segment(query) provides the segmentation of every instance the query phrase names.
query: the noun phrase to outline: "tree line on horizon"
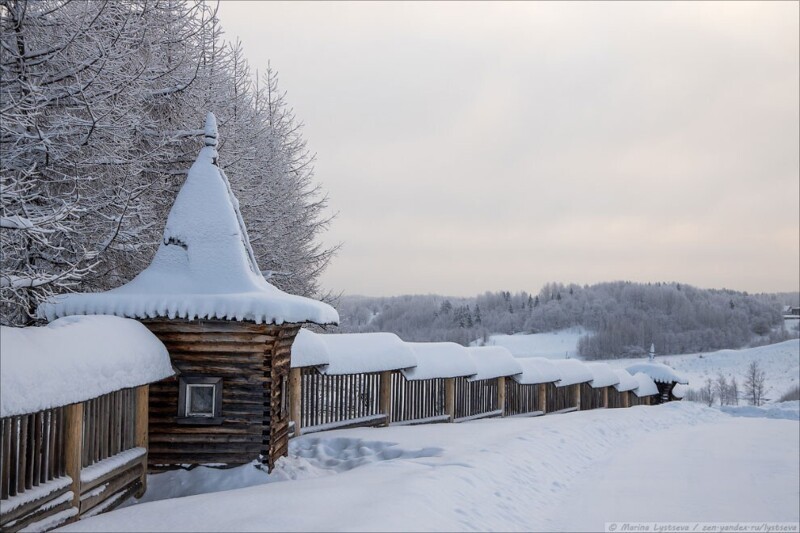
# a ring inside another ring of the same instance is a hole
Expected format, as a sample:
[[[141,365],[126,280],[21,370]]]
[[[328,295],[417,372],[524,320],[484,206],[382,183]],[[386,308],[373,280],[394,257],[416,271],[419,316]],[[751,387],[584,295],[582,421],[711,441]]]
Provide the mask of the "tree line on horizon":
[[[226,172],[248,228],[259,264],[271,283],[294,294],[321,297],[318,279],[336,249],[318,244],[319,234],[327,228],[326,197],[314,179],[314,155],[307,149],[300,123],[279,86],[277,72],[267,65],[260,72],[251,70],[239,41],[225,41],[215,5],[197,0],[101,2],[73,2],[61,0],[3,0],[0,7],[0,188],[3,197],[0,215],[0,324],[9,325],[31,324],[37,305],[50,295],[64,292],[108,290],[129,281],[149,263],[159,243],[168,211],[201,145],[206,111],[215,112],[220,134],[220,167]]]
[[[387,297],[348,296],[340,298],[338,305],[341,318],[340,332],[393,332],[406,341],[450,341],[465,345],[493,334],[541,333],[579,326],[589,332],[579,340],[579,354],[587,359],[632,357],[644,355],[652,342],[660,354],[693,353],[781,341],[797,335],[797,331],[786,331],[782,324],[782,306],[798,300],[798,293],[762,294],[752,295],[745,292],[722,289],[701,289],[681,283],[639,283],[618,281],[587,285],[546,283],[538,293],[500,291],[488,292],[473,298],[453,298],[434,295],[418,295]]]

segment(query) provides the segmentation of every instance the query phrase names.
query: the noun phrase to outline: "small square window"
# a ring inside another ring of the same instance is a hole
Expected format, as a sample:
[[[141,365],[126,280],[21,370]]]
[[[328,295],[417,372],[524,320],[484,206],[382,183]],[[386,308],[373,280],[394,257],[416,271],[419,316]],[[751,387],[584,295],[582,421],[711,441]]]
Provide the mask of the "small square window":
[[[187,384],[187,388],[185,412],[187,416],[214,417],[214,410],[215,385],[207,384]]]
[[[177,422],[181,424],[221,424],[223,420],[222,415],[222,377],[194,376],[180,376],[179,381],[179,392]]]

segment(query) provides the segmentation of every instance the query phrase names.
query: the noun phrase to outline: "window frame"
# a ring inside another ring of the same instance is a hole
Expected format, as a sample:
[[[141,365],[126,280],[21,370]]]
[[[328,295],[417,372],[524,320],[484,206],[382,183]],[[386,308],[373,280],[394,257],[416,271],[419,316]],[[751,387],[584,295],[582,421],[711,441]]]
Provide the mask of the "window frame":
[[[178,401],[178,410],[176,421],[179,424],[190,425],[221,425],[224,419],[222,416],[222,395],[223,381],[222,377],[184,375],[179,377],[178,384],[179,388]],[[213,402],[212,413],[210,416],[206,414],[191,414],[188,412],[190,396],[189,391],[191,385],[198,385],[213,386]]]

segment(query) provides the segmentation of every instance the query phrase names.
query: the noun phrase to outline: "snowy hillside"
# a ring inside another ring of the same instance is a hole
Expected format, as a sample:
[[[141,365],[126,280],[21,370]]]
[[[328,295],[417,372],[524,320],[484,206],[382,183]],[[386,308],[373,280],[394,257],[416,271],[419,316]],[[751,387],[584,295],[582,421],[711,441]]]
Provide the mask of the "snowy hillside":
[[[490,335],[485,344],[505,347],[516,357],[535,357],[533,356],[552,358],[576,358],[578,341],[587,331],[579,326],[566,329],[547,333],[504,335],[500,334]]]
[[[591,411],[535,418],[482,420],[468,423],[341,430],[292,440],[289,458],[282,459],[270,477],[249,465],[232,470],[198,469],[149,477],[148,499],[239,487],[244,488],[135,505],[68,526],[67,531],[259,531],[373,531],[464,530],[599,531],[608,520],[665,521],[797,521],[800,517],[800,466],[797,461],[800,445],[797,420],[735,417],[694,403],[682,402],[653,407]],[[770,449],[768,454],[753,451]]]
[[[746,370],[751,361],[757,360],[765,372],[767,389],[766,399],[774,400],[800,382],[800,340],[793,339],[779,343],[751,348],[677,355],[658,355],[656,360],[674,368],[688,378],[690,382],[689,387],[697,389],[710,377],[713,381],[721,372],[728,379],[735,377],[742,384]],[[486,344],[504,346],[517,357],[580,358],[577,354],[577,345],[579,338],[587,332],[581,328],[572,328],[553,332],[528,335],[524,334],[510,335],[490,335]],[[626,359],[612,359],[605,361],[617,368],[625,368],[647,358],[630,358]]]
[[[758,361],[765,373],[766,381],[766,399],[774,401],[800,381],[800,340],[794,339],[780,343],[737,350],[723,350],[705,353],[664,356],[655,359],[672,367],[688,378],[690,388],[699,389],[707,379],[715,379],[721,372],[728,379],[735,376],[741,384],[744,380],[746,370],[751,361]],[[640,362],[645,359],[610,359],[608,363],[615,367],[626,367],[636,362]]]

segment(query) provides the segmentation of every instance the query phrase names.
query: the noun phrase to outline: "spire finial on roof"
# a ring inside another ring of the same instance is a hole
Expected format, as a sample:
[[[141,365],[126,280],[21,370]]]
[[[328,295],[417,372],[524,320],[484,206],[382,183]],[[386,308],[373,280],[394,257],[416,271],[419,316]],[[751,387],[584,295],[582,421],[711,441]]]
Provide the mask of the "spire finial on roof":
[[[217,146],[218,136],[217,124],[215,116],[212,112],[208,112],[206,118],[204,131],[205,141],[205,146],[215,147]]]

